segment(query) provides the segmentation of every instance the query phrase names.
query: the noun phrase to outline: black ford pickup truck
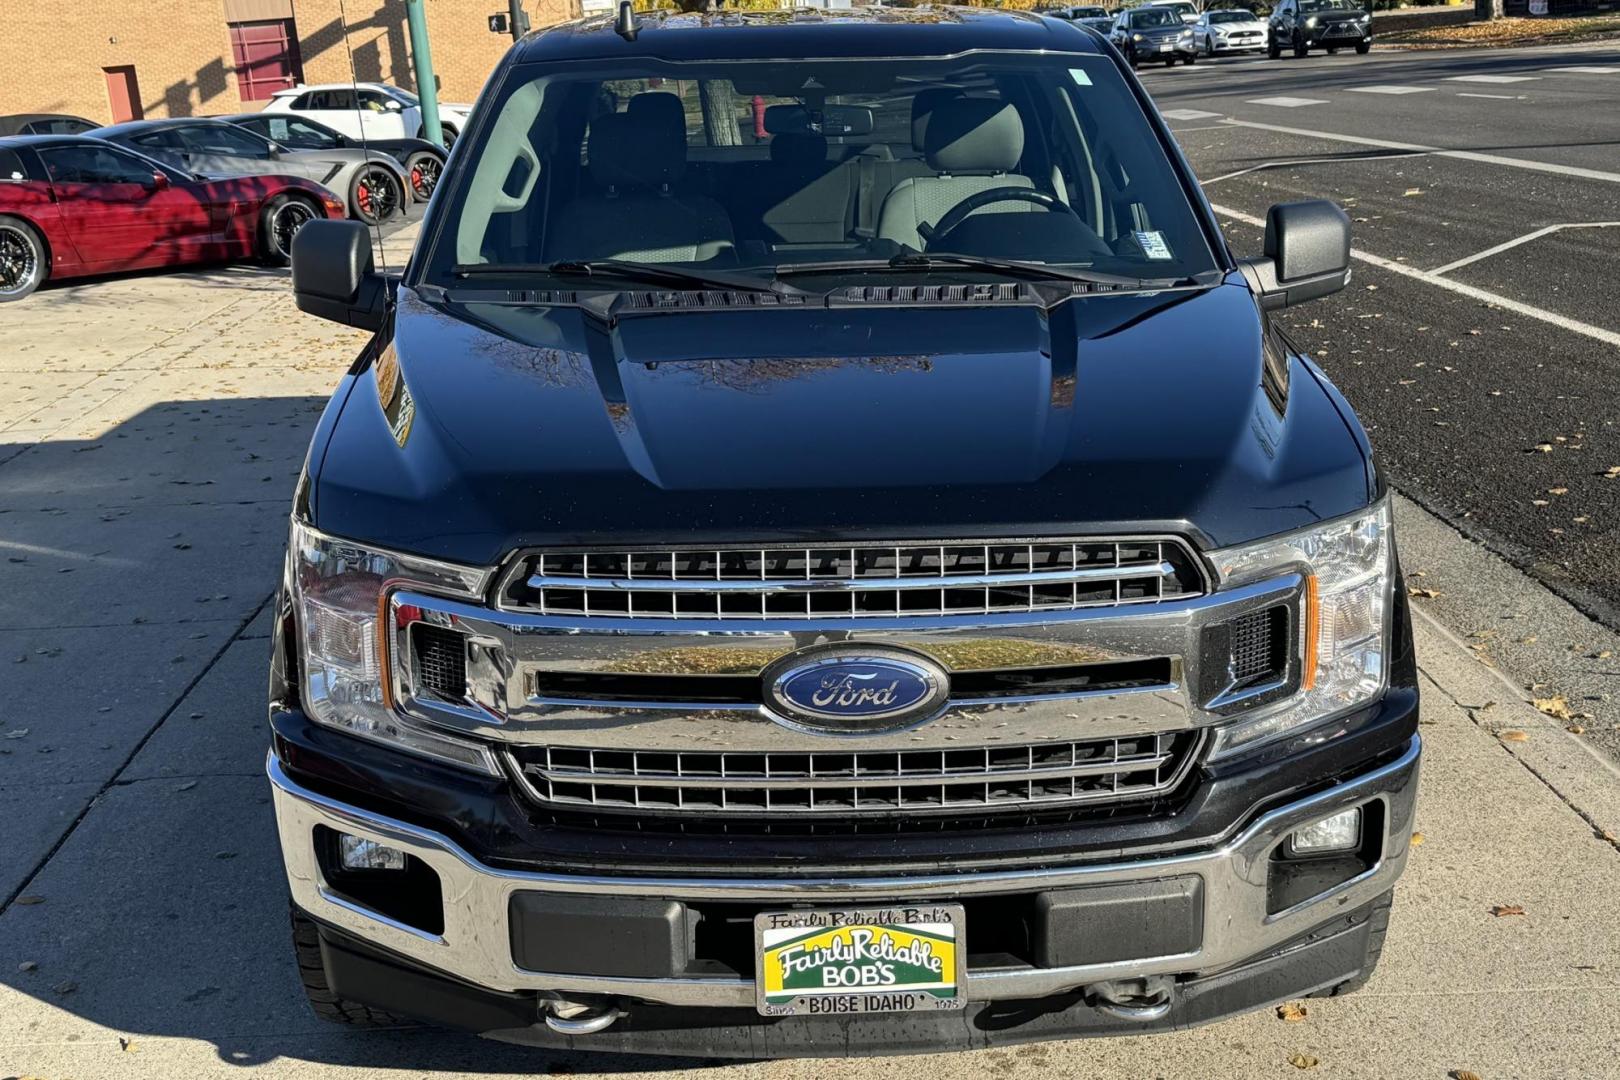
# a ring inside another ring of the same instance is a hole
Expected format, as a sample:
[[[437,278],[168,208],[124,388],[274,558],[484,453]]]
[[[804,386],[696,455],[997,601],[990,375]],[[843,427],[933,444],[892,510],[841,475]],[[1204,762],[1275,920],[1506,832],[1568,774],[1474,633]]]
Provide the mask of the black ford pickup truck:
[[[1344,398],[1272,323],[1273,311],[1342,289],[1348,277],[1348,219],[1326,202],[1273,207],[1261,256],[1236,258],[1163,123],[1119,54],[1094,32],[1056,19],[980,10],[632,14],[529,34],[497,69],[445,172],[403,276],[379,275],[360,225],[313,222],[295,237],[293,288],[303,310],[376,331],[319,422],[296,498],[274,646],[269,767],[301,975],[317,1012],[348,1024],[416,1018],[528,1044],[718,1056],[885,1053],[1185,1027],[1293,997],[1353,990],[1377,963],[1411,828],[1419,768],[1415,666],[1385,487]]]

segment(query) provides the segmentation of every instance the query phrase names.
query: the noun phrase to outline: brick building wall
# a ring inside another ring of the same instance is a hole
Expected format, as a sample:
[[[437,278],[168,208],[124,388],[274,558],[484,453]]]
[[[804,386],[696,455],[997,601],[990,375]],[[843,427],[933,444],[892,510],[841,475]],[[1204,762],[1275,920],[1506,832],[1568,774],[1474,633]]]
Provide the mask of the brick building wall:
[[[346,51],[339,0],[15,0],[0,13],[0,115],[29,112],[66,112],[104,123],[112,120],[105,69],[133,66],[143,113],[148,117],[234,113],[258,108],[258,102],[242,100],[235,71],[229,25],[231,19],[274,17],[285,10],[294,21],[304,82],[345,81],[349,76],[349,49],[359,78],[414,88],[403,0],[344,0],[349,31]],[[443,101],[471,102],[510,43],[509,37],[488,32],[487,15],[505,9],[504,0],[424,0],[433,58]],[[577,16],[579,0],[523,0],[535,28]]]

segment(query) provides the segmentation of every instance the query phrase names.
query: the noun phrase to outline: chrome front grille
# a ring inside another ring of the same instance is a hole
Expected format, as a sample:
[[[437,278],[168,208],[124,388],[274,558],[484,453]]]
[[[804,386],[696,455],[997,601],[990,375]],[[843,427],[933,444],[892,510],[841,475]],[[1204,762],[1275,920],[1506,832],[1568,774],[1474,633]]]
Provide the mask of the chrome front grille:
[[[1170,538],[876,544],[851,546],[545,551],[526,554],[507,575],[499,595],[503,609],[570,618],[772,620],[978,615],[1008,612],[1060,611],[1151,603],[1202,596],[1205,586],[1195,558],[1181,542]]]
[[[609,750],[560,747],[512,747],[507,758],[532,797],[549,806],[692,815],[758,816],[879,814],[905,812],[1010,810],[1147,800],[1173,791],[1196,759],[1200,736],[1192,731],[1067,742],[938,750],[771,752]]]

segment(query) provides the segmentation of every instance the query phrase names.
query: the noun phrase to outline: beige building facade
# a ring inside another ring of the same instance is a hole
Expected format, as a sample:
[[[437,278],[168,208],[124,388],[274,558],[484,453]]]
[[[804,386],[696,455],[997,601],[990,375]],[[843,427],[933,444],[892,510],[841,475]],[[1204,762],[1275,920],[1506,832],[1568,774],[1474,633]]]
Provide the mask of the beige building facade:
[[[357,79],[416,88],[403,0],[83,0],[16,0],[0,9],[0,113],[71,113],[102,124],[143,117],[226,114],[255,110],[276,89],[301,83],[348,81],[351,62]],[[442,100],[471,103],[511,42],[508,35],[490,32],[488,16],[506,11],[506,0],[424,0],[432,54]],[[549,25],[578,16],[580,0],[523,0],[533,27]]]

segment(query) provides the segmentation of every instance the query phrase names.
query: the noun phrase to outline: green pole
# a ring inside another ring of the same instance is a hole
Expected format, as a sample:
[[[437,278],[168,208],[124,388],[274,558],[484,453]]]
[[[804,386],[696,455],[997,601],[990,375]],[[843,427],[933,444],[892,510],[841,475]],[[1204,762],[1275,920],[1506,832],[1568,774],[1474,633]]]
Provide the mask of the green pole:
[[[406,0],[406,13],[410,32],[413,66],[417,85],[416,90],[421,103],[422,122],[426,139],[442,147],[444,142],[437,101],[437,86],[428,38],[423,0]]]

